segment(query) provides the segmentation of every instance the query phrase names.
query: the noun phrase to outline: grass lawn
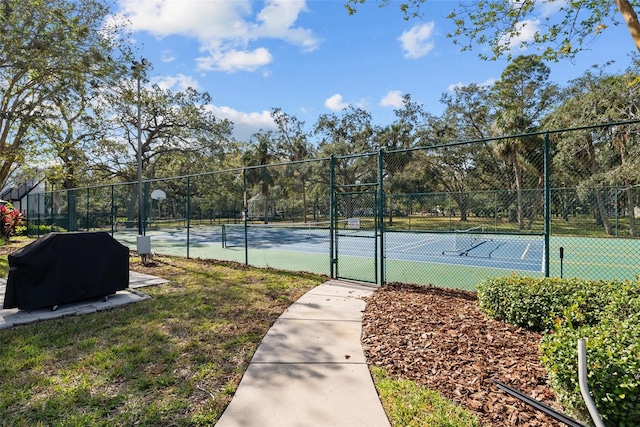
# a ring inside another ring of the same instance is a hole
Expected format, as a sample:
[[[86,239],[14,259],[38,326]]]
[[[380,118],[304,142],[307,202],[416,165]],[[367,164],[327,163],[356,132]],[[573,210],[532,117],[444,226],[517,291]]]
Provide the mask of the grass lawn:
[[[27,325],[0,331],[0,425],[13,427],[38,425],[49,426],[127,426],[134,425],[157,426],[212,426],[228,403],[258,344],[271,325],[286,308],[303,294],[324,281],[325,277],[303,273],[292,273],[180,258],[160,257],[157,265],[144,271],[171,280],[168,284],[143,289],[153,299],[114,310]],[[132,269],[142,268],[137,261],[132,260]],[[1,266],[6,267],[6,256],[2,256]]]
[[[271,325],[288,306],[309,290],[327,280],[323,276],[248,267],[239,264],[162,256],[150,267],[143,267],[136,258],[131,260],[131,268],[171,280],[166,284],[142,289],[153,299],[109,311],[31,324],[0,331],[0,426],[213,426],[228,404],[259,343]],[[392,380],[378,370],[373,375],[383,404],[393,427],[420,425],[427,419],[430,425],[459,427],[476,426],[477,420],[458,406],[441,398],[437,392],[423,389],[407,380]],[[0,255],[0,277],[8,277],[7,255]],[[12,244],[1,247],[21,246],[28,242],[17,237]]]
[[[430,390],[407,379],[393,379],[389,377],[384,369],[377,367],[372,367],[372,374],[380,399],[392,426],[397,427],[478,427],[480,423],[479,419],[469,411],[444,398],[436,391]]]

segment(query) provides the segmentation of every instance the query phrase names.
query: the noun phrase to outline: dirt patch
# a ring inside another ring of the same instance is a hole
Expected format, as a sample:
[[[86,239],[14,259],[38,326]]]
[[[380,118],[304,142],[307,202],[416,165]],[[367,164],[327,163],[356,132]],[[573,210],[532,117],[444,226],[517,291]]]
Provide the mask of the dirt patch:
[[[490,319],[479,310],[475,293],[431,287],[391,284],[376,291],[368,298],[363,320],[363,346],[368,363],[385,368],[392,377],[409,379],[435,390],[476,413],[485,426],[511,426],[528,427],[565,425],[499,390],[490,379],[494,378],[528,395],[556,408],[561,408],[555,401],[555,396],[547,385],[547,375],[539,359],[539,334]]]

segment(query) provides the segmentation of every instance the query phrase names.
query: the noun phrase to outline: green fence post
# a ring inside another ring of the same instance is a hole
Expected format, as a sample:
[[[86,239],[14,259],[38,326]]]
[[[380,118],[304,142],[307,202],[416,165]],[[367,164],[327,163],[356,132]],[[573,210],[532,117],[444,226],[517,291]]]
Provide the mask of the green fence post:
[[[616,223],[615,230],[615,236],[618,237],[619,235],[619,204],[618,191],[618,187],[616,186],[614,187],[615,207],[615,225]]]
[[[331,154],[329,160],[329,230],[330,231],[329,238],[329,245],[330,275],[331,278],[336,278],[335,271],[335,263],[336,261],[334,257],[334,243],[335,231],[334,227],[335,215],[334,184],[335,186],[334,177],[334,156],[335,155]]]
[[[550,241],[551,224],[550,205],[551,200],[550,195],[550,148],[549,133],[547,132],[544,139],[544,238],[545,242],[544,249],[544,273],[545,277],[549,277],[550,273],[550,247],[549,249]]]
[[[378,154],[378,212],[379,234],[380,238],[379,242],[380,278],[379,283],[382,287],[385,283],[385,265],[384,242],[384,231],[385,227],[384,223],[385,215],[384,184],[384,149],[380,148]]]
[[[41,220],[40,215],[40,195],[38,195],[37,204],[36,203],[37,217],[37,228],[38,232],[37,233],[37,237],[40,237],[40,224]]]
[[[248,223],[247,225],[248,217],[248,208],[247,185],[247,172],[245,167],[243,170],[243,220],[244,230],[245,252],[245,264],[249,266],[248,249],[248,229],[247,231]]]
[[[86,227],[87,231],[90,231],[90,188],[87,188],[86,201]],[[52,205],[53,203],[53,193],[52,195]]]
[[[494,231],[497,231],[498,227],[498,190],[494,190]]]
[[[187,259],[191,258],[190,257],[190,227],[191,205],[190,184],[190,176],[187,177],[187,194],[186,217],[186,221],[185,223],[187,231]]]
[[[114,199],[115,201],[114,192],[114,186],[112,183],[111,188],[111,214],[110,212],[111,218],[111,231],[112,237],[114,234],[116,225],[115,210],[115,206]]]

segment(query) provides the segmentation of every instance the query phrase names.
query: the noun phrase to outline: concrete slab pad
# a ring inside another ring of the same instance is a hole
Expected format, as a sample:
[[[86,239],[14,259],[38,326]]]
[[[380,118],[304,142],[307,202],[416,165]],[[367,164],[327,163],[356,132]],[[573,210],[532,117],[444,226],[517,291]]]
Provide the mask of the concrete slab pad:
[[[168,282],[168,280],[161,278],[133,271],[129,271],[129,288],[136,289],[142,287],[158,285],[163,284]]]
[[[252,359],[252,363],[300,363],[304,362],[313,363],[367,363],[360,343],[361,333],[361,322],[292,320],[281,318],[275,322],[263,339]]]
[[[40,320],[48,320],[62,317],[72,315],[76,315],[78,310],[76,306],[70,305],[61,305],[56,310],[52,310],[52,308],[46,308],[34,310],[29,311],[31,314],[36,317]]]
[[[377,395],[366,364],[257,364],[252,363],[243,377],[236,394],[216,425],[218,427],[260,426],[265,427],[354,427],[358,426],[377,427],[390,427],[389,423]]]
[[[26,325],[32,323],[39,321],[39,318],[35,316],[28,312],[19,311],[15,315],[9,316],[11,320],[9,320],[12,324],[12,326]]]
[[[365,297],[369,295],[374,291],[380,287],[376,285],[368,285],[335,280],[331,280],[326,282],[310,291],[311,294],[319,293],[335,295]]]
[[[142,301],[151,298],[142,292],[131,289],[128,289],[109,296],[106,302],[101,299],[94,299],[61,305],[55,310],[49,308],[45,308],[28,311],[15,308],[11,309],[4,309],[0,306],[0,329],[4,329],[19,325],[21,325],[58,318],[71,315],[83,315],[112,309],[117,307]],[[145,274],[134,272],[130,272],[130,285],[137,287],[149,286],[167,283],[167,280]],[[4,302],[4,296],[6,288],[6,278],[0,278],[0,304]]]

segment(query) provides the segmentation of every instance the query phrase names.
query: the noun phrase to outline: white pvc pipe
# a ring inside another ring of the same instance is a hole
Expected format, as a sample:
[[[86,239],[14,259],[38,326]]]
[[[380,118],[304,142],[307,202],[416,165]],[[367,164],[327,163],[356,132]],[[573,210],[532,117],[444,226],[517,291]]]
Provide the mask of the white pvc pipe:
[[[586,353],[586,344],[584,339],[578,339],[578,365],[579,383],[580,389],[583,399],[585,402],[590,415],[596,427],[605,427],[605,426],[590,395],[587,382]]]

